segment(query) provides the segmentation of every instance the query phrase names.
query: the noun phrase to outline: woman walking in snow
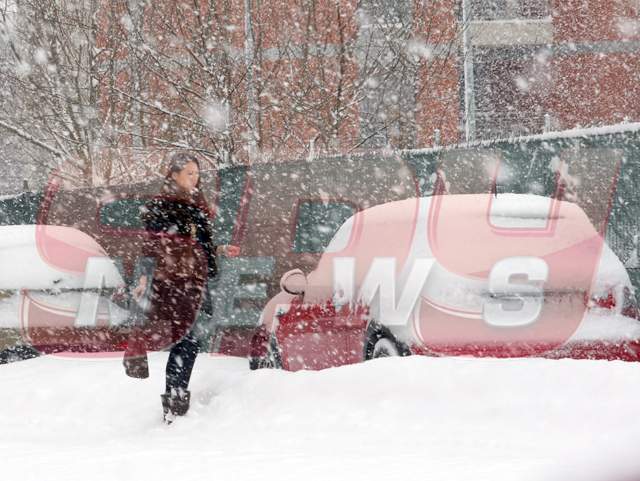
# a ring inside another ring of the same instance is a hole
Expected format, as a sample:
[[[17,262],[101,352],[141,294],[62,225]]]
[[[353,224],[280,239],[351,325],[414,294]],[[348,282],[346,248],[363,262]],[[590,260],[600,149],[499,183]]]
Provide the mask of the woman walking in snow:
[[[235,246],[218,246],[214,243],[208,205],[200,187],[200,166],[196,157],[188,153],[177,153],[172,155],[161,193],[146,204],[146,210],[143,217],[148,236],[143,248],[144,259],[153,261],[143,265],[143,272],[133,293],[137,301],[147,293],[149,304],[145,325],[133,329],[124,357],[124,364],[128,374],[134,377],[148,377],[148,367],[146,361],[146,350],[160,350],[171,347],[166,369],[166,389],[161,398],[165,422],[171,423],[175,417],[186,414],[190,403],[189,381],[198,351],[198,343],[192,328],[202,305],[207,297],[207,280],[217,275],[216,254],[224,254],[230,256],[238,255],[240,249]]]

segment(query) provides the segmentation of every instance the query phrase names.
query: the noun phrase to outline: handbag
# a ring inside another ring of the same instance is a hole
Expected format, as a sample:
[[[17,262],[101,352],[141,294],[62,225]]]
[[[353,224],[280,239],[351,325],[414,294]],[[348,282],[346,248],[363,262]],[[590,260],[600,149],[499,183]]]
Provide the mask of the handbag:
[[[145,379],[149,377],[148,357],[143,337],[143,329],[147,319],[146,314],[150,306],[149,291],[149,286],[143,295],[137,300],[131,295],[129,300],[130,310],[130,315],[128,321],[131,330],[125,351],[123,357],[123,365],[127,376],[139,379]]]

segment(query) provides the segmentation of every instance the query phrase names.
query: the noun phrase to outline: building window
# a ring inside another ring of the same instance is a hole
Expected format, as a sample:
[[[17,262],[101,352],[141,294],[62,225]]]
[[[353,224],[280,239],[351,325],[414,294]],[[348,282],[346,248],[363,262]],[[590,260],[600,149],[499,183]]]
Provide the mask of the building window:
[[[549,4],[549,0],[466,0],[471,2],[472,19],[477,20],[483,20],[487,21],[494,20],[523,19],[541,19],[550,16],[551,12]]]
[[[413,147],[415,142],[415,123],[414,119],[415,89],[418,67],[407,53],[406,43],[413,36],[413,2],[409,0],[363,0],[359,7],[359,19],[360,29],[355,48],[359,66],[361,93],[359,100],[360,106],[360,135],[363,148],[377,148],[387,146],[406,148]]]
[[[474,66],[476,117],[476,133],[479,138],[491,138],[533,134],[543,132],[546,97],[553,89],[550,67],[551,54],[547,49],[531,46],[519,46],[517,47],[494,47],[476,48],[474,52]]]
[[[374,79],[370,79],[370,86],[365,86],[365,93],[360,105],[361,136],[365,141],[364,146],[371,148],[377,148],[389,146],[401,148],[411,148],[415,141],[414,109],[415,105],[415,81],[411,75],[403,78],[397,78],[394,83],[382,86]]]
[[[411,20],[413,4],[413,0],[362,0],[359,5],[360,15],[360,23],[362,27],[373,27],[377,26],[396,27],[400,27],[405,25]]]

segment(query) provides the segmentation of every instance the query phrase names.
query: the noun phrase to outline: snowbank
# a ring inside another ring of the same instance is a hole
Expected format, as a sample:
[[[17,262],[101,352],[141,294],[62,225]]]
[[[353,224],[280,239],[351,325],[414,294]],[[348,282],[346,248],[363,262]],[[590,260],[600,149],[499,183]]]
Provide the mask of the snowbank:
[[[640,424],[635,421],[640,397],[639,368],[632,363],[581,361],[463,359],[414,357],[387,359],[318,372],[248,371],[245,360],[200,355],[192,381],[194,403],[188,415],[167,428],[161,424],[160,402],[166,353],[150,356],[151,379],[144,381],[125,378],[119,359],[97,361],[48,357],[1,366],[0,453],[3,476],[7,479],[38,480],[169,480],[212,479],[345,480],[412,479],[512,481],[533,480],[611,481],[617,474],[640,473],[637,451]]]

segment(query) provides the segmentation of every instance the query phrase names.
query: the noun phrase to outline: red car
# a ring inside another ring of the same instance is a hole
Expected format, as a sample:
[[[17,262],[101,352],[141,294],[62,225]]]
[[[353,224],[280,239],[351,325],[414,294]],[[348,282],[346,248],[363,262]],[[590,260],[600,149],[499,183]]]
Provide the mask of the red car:
[[[385,356],[417,354],[510,357],[535,356],[552,358],[615,359],[630,361],[640,360],[640,324],[633,289],[625,268],[578,205],[534,195],[504,194],[494,195],[444,195],[391,202],[358,212],[341,226],[323,254],[315,270],[307,276],[298,268],[285,274],[280,281],[281,291],[264,308],[251,346],[250,367],[277,367],[290,370],[327,368]]]

